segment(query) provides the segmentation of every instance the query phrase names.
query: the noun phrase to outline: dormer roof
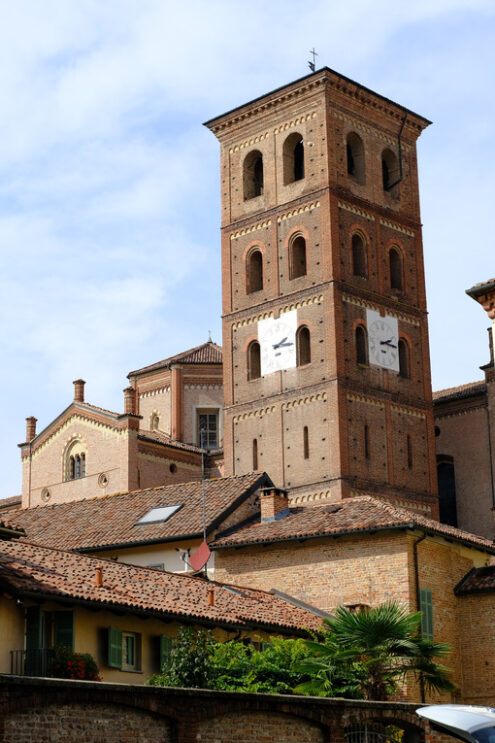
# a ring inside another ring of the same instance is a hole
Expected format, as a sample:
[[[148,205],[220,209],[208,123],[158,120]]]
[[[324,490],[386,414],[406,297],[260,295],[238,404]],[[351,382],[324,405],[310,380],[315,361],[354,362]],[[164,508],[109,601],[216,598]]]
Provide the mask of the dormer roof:
[[[169,367],[173,364],[194,365],[199,364],[222,365],[222,348],[211,341],[208,342],[160,361],[136,370],[129,372],[128,377],[129,378],[143,374],[163,368]]]

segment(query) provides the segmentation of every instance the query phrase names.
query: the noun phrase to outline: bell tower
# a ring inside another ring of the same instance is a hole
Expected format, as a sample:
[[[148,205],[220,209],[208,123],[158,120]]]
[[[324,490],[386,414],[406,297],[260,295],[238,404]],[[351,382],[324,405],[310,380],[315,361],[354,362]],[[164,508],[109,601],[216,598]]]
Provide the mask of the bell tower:
[[[438,514],[427,318],[417,173],[416,140],[429,121],[329,69],[324,68],[205,123],[221,143],[221,181],[224,376],[224,442],[226,474],[239,474],[258,469],[266,470],[277,486],[288,489],[292,504],[338,500],[365,493],[417,509],[436,518]]]

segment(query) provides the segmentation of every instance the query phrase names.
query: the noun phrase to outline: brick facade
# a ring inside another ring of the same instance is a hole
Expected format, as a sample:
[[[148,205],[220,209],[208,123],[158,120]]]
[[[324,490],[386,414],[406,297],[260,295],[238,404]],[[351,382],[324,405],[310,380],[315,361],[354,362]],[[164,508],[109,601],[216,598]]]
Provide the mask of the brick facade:
[[[246,694],[146,687],[122,687],[110,684],[24,679],[10,679],[0,676],[0,737],[5,743],[59,741],[74,743],[84,740],[88,743],[110,743],[129,740],[144,743],[195,743],[200,740],[206,743],[256,743],[263,741],[318,743],[344,743],[346,733],[352,725],[370,723],[394,725],[404,731],[404,740],[408,743],[451,743],[453,739],[435,732],[415,713],[417,704],[362,702],[329,699]]]
[[[326,68],[207,123],[221,143],[224,377],[226,473],[237,474],[253,469],[253,446],[258,448],[258,459],[279,487],[289,488],[292,503],[339,499],[358,493],[369,493],[417,507],[435,518],[438,513],[426,309],[415,143],[427,121],[387,101],[349,82]],[[258,337],[258,321],[296,309],[298,327],[305,326],[310,332],[310,363],[249,379],[248,348]],[[400,336],[409,346],[409,373],[402,375],[372,364],[356,364],[355,329],[360,322],[365,328],[367,308],[398,318]],[[396,152],[399,128],[402,136],[403,178],[389,193],[383,188],[382,154],[386,148]],[[367,172],[361,181],[348,173],[346,142],[351,131],[361,138]],[[286,143],[299,136],[304,146],[304,178],[287,180]],[[301,236],[306,242],[305,270],[295,278],[291,277],[290,247],[293,236]],[[263,185],[258,196],[246,192],[249,157],[263,157]],[[366,247],[367,278],[357,274],[352,264],[351,243],[354,234],[361,235]],[[263,277],[261,290],[249,291],[249,257],[254,249],[262,255]],[[392,288],[388,253],[393,246],[402,260],[402,289]],[[363,428],[368,425],[371,448],[365,458],[362,452]],[[303,435],[310,439],[309,453],[303,446]],[[408,445],[409,462],[403,453]]]

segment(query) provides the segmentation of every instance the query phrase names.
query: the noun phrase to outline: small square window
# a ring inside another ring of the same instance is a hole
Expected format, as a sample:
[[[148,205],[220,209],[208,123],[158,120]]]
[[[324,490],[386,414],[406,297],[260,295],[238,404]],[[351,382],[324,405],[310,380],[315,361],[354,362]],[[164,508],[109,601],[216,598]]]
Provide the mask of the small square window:
[[[122,631],[122,670],[127,671],[135,671],[140,670],[139,659],[139,636],[137,633]]]

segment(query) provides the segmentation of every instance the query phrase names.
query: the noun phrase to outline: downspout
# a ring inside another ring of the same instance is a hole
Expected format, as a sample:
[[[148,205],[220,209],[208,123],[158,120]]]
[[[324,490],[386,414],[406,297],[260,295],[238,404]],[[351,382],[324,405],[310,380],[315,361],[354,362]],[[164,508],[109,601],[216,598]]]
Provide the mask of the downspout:
[[[491,492],[492,496],[492,507],[495,508],[495,490],[494,481],[493,458],[492,440],[491,433],[491,423],[490,412],[488,404],[488,392],[487,390],[486,401],[484,407],[487,417],[488,439],[489,456],[490,468]]]
[[[32,457],[32,445],[30,441],[29,443],[29,466],[28,487],[28,508],[32,507],[31,506],[31,479]]]
[[[420,595],[419,578],[418,555],[418,545],[427,537],[426,533],[423,533],[423,535],[413,543],[414,567],[415,582],[416,598],[416,605],[417,611],[421,611],[420,604]],[[420,681],[420,686],[421,702],[425,704],[425,694],[424,683],[422,679]]]
[[[398,135],[398,149],[399,171],[399,178],[394,182],[388,186],[386,190],[389,191],[401,182],[403,177],[402,151],[402,147],[401,140],[402,133],[408,114],[407,110],[402,121]]]

